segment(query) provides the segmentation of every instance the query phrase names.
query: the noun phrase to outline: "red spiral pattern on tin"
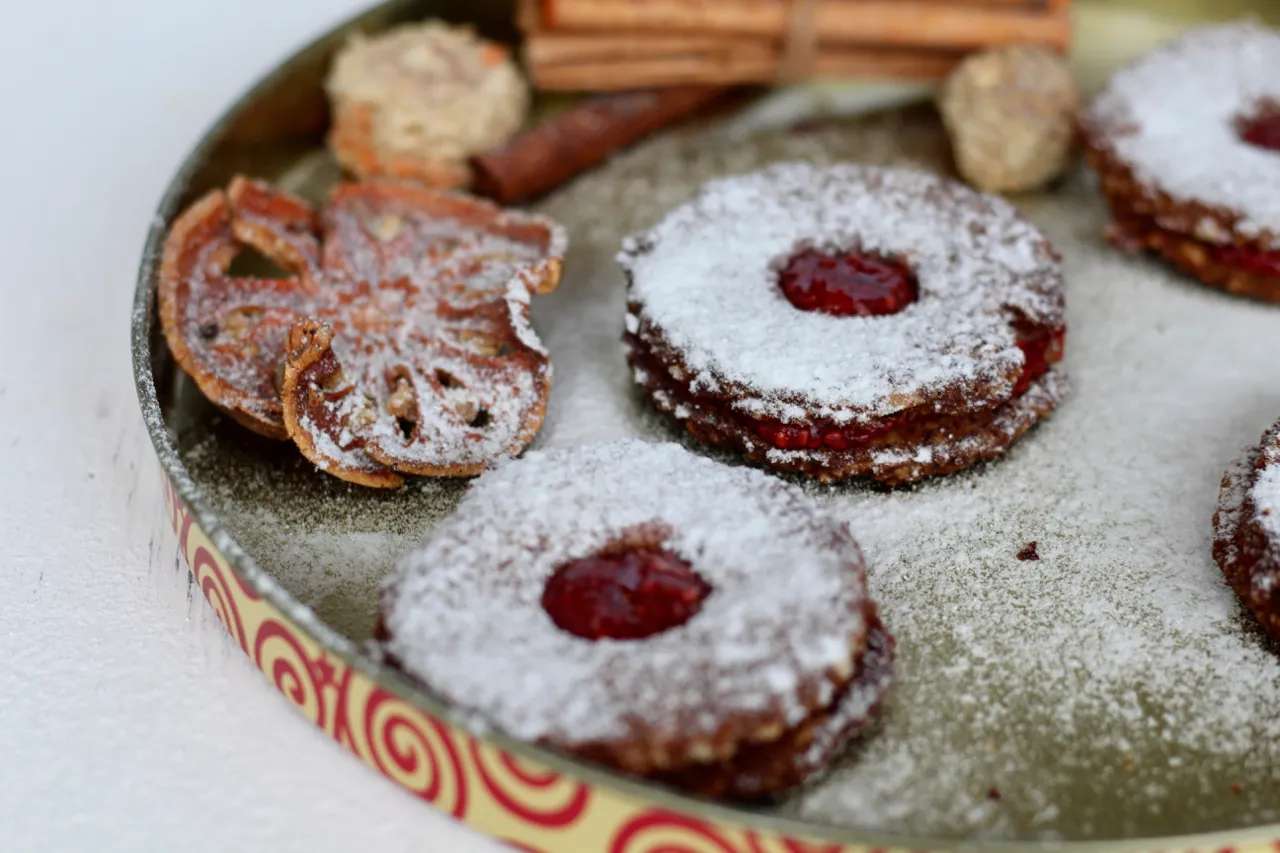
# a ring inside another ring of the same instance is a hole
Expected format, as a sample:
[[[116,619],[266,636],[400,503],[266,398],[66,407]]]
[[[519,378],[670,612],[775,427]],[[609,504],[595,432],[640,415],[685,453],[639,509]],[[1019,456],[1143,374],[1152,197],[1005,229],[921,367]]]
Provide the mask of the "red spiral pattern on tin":
[[[240,591],[246,599],[253,601],[261,600],[261,596],[257,594],[254,590],[249,587],[239,573],[232,569],[232,574]]]
[[[417,795],[459,819],[464,818],[468,805],[467,782],[453,736],[447,727],[383,688],[376,686],[365,707],[363,726],[372,762],[381,773]]]
[[[493,799],[509,813],[527,823],[546,828],[560,828],[571,824],[580,818],[587,809],[590,793],[587,786],[547,769],[535,770],[522,764],[511,754],[486,745],[475,739],[470,740],[470,753],[482,783]]]
[[[259,627],[254,643],[253,658],[258,667],[264,672],[278,690],[306,716],[322,728],[327,725],[329,715],[323,690],[318,682],[312,662],[290,627],[269,617]]]
[[[229,586],[217,559],[209,550],[202,546],[197,546],[188,559],[191,573],[196,584],[211,606],[216,616],[233,638],[247,654],[249,650],[243,624],[237,607],[235,594]]]
[[[608,848],[611,853],[744,853],[712,826],[704,822],[682,815],[661,810],[652,810],[638,814],[620,827]]]
[[[188,553],[190,532],[193,526],[193,520],[190,515],[181,504],[177,504],[177,514],[175,518],[176,525],[175,530],[178,536],[179,542],[178,541],[179,552],[190,561],[190,556]]]
[[[167,476],[162,479],[165,504],[168,510],[170,523],[179,539],[179,551],[190,564],[193,560],[187,553],[190,541],[190,532],[194,525],[192,517],[178,496],[171,481]],[[239,573],[232,569],[231,574],[244,597],[252,601],[257,601],[262,598],[247,585]],[[226,586],[224,577],[222,585]]]
[[[182,516],[185,514],[181,506],[172,482],[167,476],[163,476],[162,481],[164,500],[170,523],[176,534],[180,532]]]

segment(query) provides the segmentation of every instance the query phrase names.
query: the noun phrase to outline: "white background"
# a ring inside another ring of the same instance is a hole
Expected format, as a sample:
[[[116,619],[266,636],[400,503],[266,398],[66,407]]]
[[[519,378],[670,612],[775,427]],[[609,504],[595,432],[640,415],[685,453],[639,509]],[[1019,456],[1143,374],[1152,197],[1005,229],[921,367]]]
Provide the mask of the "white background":
[[[58,2],[3,2],[5,37],[0,58],[0,241],[5,261],[0,286],[0,849],[7,851],[441,851],[471,853],[499,850],[372,773],[293,712],[229,640],[202,599],[192,597],[162,510],[158,469],[142,426],[130,376],[128,327],[135,268],[153,208],[180,159],[217,114],[274,62],[360,7],[358,0],[121,0]]]

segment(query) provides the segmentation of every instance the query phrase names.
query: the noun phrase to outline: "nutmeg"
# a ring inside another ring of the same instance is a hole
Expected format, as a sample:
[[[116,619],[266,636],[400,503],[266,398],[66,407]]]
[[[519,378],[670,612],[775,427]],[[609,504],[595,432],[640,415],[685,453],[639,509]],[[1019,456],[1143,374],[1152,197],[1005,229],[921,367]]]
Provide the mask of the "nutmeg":
[[[979,189],[991,192],[1016,192],[1040,188],[1063,173],[1069,164],[1079,98],[1076,84],[1063,57],[1047,49],[1030,46],[1010,46],[979,52],[965,59],[944,82],[939,99],[939,109],[952,144],[956,166],[964,179]]]

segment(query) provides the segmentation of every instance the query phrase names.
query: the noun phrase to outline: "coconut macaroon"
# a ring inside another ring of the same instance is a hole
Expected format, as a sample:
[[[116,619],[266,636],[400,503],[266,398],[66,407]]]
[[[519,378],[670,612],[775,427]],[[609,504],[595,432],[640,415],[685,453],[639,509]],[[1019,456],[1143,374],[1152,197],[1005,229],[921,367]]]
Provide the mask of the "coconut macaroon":
[[[435,187],[454,188],[470,184],[469,156],[504,144],[524,123],[530,104],[529,90],[507,48],[479,37],[472,28],[432,21],[401,26],[375,36],[356,34],[337,55],[325,85],[334,111],[328,145],[342,166],[359,177],[386,176],[414,179]]]

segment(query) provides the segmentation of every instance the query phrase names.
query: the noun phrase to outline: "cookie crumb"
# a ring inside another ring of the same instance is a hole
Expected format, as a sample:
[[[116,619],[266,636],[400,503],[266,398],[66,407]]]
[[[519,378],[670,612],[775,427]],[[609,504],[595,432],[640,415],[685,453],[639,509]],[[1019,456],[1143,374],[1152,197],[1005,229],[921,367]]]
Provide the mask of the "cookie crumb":
[[[1037,549],[1037,541],[1031,541],[1022,548],[1016,555],[1018,560],[1023,561],[1038,561],[1040,558]]]

